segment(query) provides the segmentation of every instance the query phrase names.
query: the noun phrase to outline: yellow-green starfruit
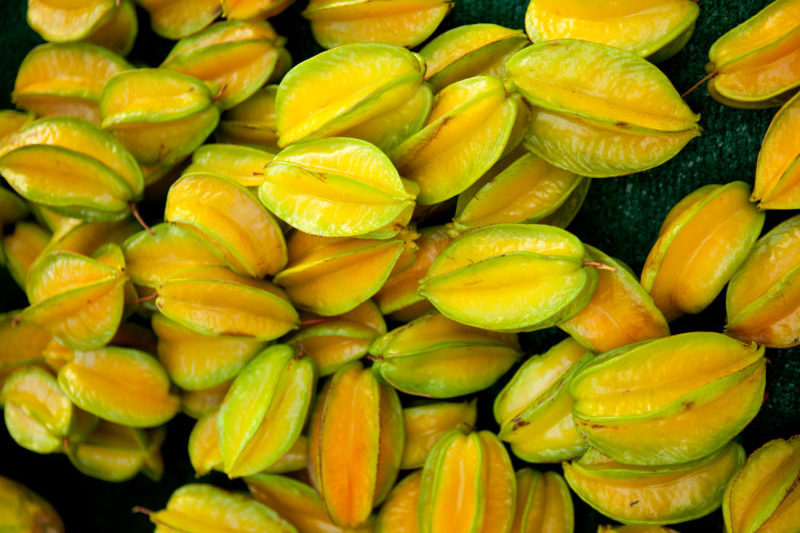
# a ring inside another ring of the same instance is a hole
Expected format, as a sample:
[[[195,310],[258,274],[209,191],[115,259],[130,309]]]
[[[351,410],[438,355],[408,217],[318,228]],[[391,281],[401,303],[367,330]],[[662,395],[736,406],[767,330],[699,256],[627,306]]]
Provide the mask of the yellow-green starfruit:
[[[273,153],[279,152],[275,104],[277,85],[268,85],[255,92],[251,97],[223,113],[215,134],[217,142],[249,146]]]
[[[0,477],[0,523],[11,533],[21,533],[25,532],[40,533],[64,533],[64,525],[58,514],[50,504],[40,496],[21,484],[5,477]]]
[[[197,149],[192,155],[192,163],[184,170],[184,174],[198,173],[219,175],[236,182],[244,187],[253,188],[259,187],[264,180],[264,169],[273,158],[274,154],[255,148],[230,144],[207,144]]]
[[[750,200],[759,202],[759,209],[793,209],[800,208],[800,196],[798,192],[800,177],[800,143],[794,133],[800,125],[800,95],[796,95],[781,108],[774,117],[764,138],[758,158],[754,188]]]
[[[517,498],[514,522],[510,533],[536,533],[540,532],[557,533],[571,533],[574,529],[574,512],[571,494],[562,476],[555,472],[549,471],[543,473],[527,468],[516,471]]]
[[[441,402],[425,404],[404,408],[403,413],[406,440],[400,469],[414,469],[422,467],[428,454],[439,438],[449,430],[454,429],[469,431],[475,427],[477,416],[477,404],[475,399],[468,403],[459,403]]]
[[[397,483],[381,508],[377,516],[373,533],[419,533],[417,514],[418,497],[421,478],[421,471],[417,470]]]

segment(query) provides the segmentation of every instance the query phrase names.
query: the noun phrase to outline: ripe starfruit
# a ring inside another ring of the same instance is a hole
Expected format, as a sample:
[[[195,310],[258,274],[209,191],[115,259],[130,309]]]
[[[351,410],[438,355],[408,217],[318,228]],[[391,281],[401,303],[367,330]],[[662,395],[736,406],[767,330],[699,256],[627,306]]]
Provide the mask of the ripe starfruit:
[[[800,283],[798,279],[800,262],[797,245],[800,240],[800,216],[795,216],[783,222],[772,229],[757,242],[751,253],[732,278],[726,294],[727,321],[726,333],[745,342],[755,342],[764,346],[779,348],[795,346],[800,342]]]
[[[432,40],[420,50],[420,55],[425,59],[427,66],[425,77],[437,92],[449,85],[458,81],[475,76],[486,75],[501,77],[505,75],[504,64],[506,59],[529,43],[522,31],[509,29],[495,24],[472,24],[462,26],[446,31]]]
[[[0,257],[4,257],[6,267],[14,280],[24,290],[29,269],[40,255],[44,252],[51,240],[51,234],[37,224],[23,221],[15,223],[13,232],[0,238]]]
[[[419,533],[508,533],[512,528],[517,495],[516,480],[511,462],[505,449],[497,437],[486,431],[466,433],[454,429],[441,437],[428,456],[423,469],[418,498]]]
[[[182,391],[181,396],[181,409],[184,413],[193,418],[199,419],[220,406],[232,382],[232,380],[214,387],[193,391]]]
[[[376,339],[370,347],[370,353],[375,359],[373,370],[394,387],[406,393],[433,398],[448,398],[476,392],[489,387],[503,375],[522,355],[516,334],[492,332],[468,326],[452,320],[437,312],[431,312]]]
[[[140,68],[122,72],[116,75],[105,84],[100,101],[101,125],[122,143],[142,165],[156,165],[177,163],[196,149],[217,126],[220,112],[207,85],[192,77],[165,69]]]
[[[40,496],[21,484],[5,477],[0,477],[0,523],[11,533],[22,532],[45,533],[64,533],[64,525],[58,514],[50,504]]]
[[[708,456],[692,462],[671,466],[629,466],[616,462],[591,448],[581,459],[563,465],[565,477],[569,485],[582,500],[606,516],[627,524],[671,524],[687,521],[707,515],[717,509],[722,501],[726,485],[745,460],[745,453],[741,446],[732,442]]]
[[[573,414],[577,427],[592,447],[619,462],[634,465],[674,465],[700,459],[718,449],[742,430],[759,411],[764,395],[766,364],[763,348],[743,344],[724,335],[707,332],[693,332],[629,345],[601,354],[580,370],[571,383],[570,392],[575,399]]]
[[[236,182],[244,187],[253,188],[259,187],[264,180],[264,168],[272,161],[274,154],[255,148],[230,144],[206,144],[197,149],[192,155],[192,162],[182,173],[187,174],[197,173],[202,174],[215,174]]]
[[[559,533],[571,533],[574,529],[574,514],[571,494],[562,476],[555,472],[549,471],[543,473],[527,468],[516,471],[517,498],[514,522],[510,533],[534,533],[538,532]]]
[[[800,0],[777,0],[772,2],[754,16],[726,33],[713,44],[709,52],[709,63],[705,69],[714,75],[708,85],[709,93],[721,103],[735,107],[754,108],[779,106],[794,93],[800,85],[800,56],[797,52],[800,42]]]
[[[73,41],[85,38],[113,17],[120,4],[117,0],[81,0],[66,2],[52,2],[45,0],[28,0],[27,19],[29,25],[45,40],[56,42]]]
[[[132,48],[138,32],[138,21],[135,7],[132,0],[117,0],[118,9],[114,12],[113,16],[82,40],[100,46],[122,56],[128,55]]]
[[[18,195],[4,187],[0,187],[0,228],[16,222],[26,217],[30,212],[25,201]],[[22,113],[10,112],[25,118],[27,115]],[[0,149],[3,144],[2,137],[2,132],[0,132]],[[3,119],[2,112],[0,112],[0,123]],[[20,127],[24,123],[19,123]]]
[[[749,202],[750,188],[745,182],[737,181],[722,185],[706,185],[688,195],[672,208],[661,226],[658,239],[649,253],[642,271],[641,282],[667,320],[672,320],[684,313],[699,313],[713,301],[749,255],[762,229],[765,215]]]
[[[592,259],[610,268],[598,269],[598,283],[590,301],[580,313],[557,325],[593,352],[600,353],[634,342],[668,336],[670,332],[666,319],[653,300],[626,265],[596,249],[587,245],[587,249]]]
[[[291,69],[282,80],[276,96],[277,129],[279,136],[279,146],[284,147],[303,139],[346,135],[348,130],[401,107],[416,96],[423,82],[424,62],[421,57],[401,47],[375,43],[362,43],[341,46],[314,56]],[[365,64],[370,64],[370,69],[361,68]]]
[[[335,317],[321,318],[312,316],[301,321],[301,328],[285,342],[295,346],[307,356],[314,360],[321,376],[330,375],[349,362],[359,359],[368,353],[368,348],[373,339],[386,333],[386,324],[380,311],[372,301],[368,300],[350,311]]]
[[[150,22],[154,32],[162,37],[173,40],[179,39],[195,33],[210,25],[222,12],[221,0],[137,0],[138,4],[150,14]]]
[[[574,340],[568,338],[555,345],[543,354],[532,357],[522,365],[508,383],[494,399],[494,417],[500,427],[499,438],[510,443],[513,454],[530,463],[556,462],[571,459],[580,455],[588,447],[577,430],[572,415],[573,399],[569,392],[569,386],[576,373],[592,359],[592,354]]]
[[[796,436],[788,440],[778,439],[770,441],[751,454],[741,469],[730,481],[725,491],[722,508],[727,533],[737,533],[752,532],[756,533],[779,532],[791,533],[798,530],[797,516],[800,511],[800,499],[798,495],[800,475],[800,437]]]
[[[18,133],[0,149],[0,172],[17,192],[27,200],[49,207],[60,214],[89,221],[110,221],[124,219],[130,212],[130,203],[140,199],[143,192],[143,177],[138,165],[129,152],[111,136],[85,120],[72,117],[56,117],[36,121]]]
[[[214,101],[221,109],[228,109],[244,101],[263,85],[274,75],[281,76],[284,72],[276,72],[285,39],[277,35],[271,25],[264,21],[228,21],[213,24],[201,32],[182,39],[171,50],[161,67],[193,77],[218,87],[220,92],[215,97]]]
[[[309,357],[299,357],[290,346],[280,344],[269,347],[253,359],[234,380],[219,410],[218,435],[224,471],[231,477],[253,475],[269,467],[280,459],[296,442],[305,424],[316,385],[316,366]]]
[[[45,360],[43,352],[51,340],[50,334],[43,328],[29,321],[15,319],[21,313],[17,311],[11,311],[7,313],[0,314],[0,389],[8,376],[19,368],[29,365],[43,364]],[[0,397],[0,408],[2,405],[2,397]]]
[[[384,43],[411,48],[426,40],[436,29],[452,7],[453,0],[360,0],[343,2],[339,0],[312,0],[302,14],[306,18],[311,21],[311,29],[317,42],[322,46],[329,49],[345,44],[356,43]]]
[[[274,276],[274,283],[284,288],[290,300],[296,305],[321,316],[334,316],[349,312],[372,297],[385,282],[404,249],[404,241],[400,239],[379,240],[350,237],[320,237],[295,231],[290,238],[288,246],[290,261],[286,268]]]
[[[654,525],[626,525],[622,526],[602,525],[598,527],[597,533],[679,533],[675,530],[666,526]]]
[[[51,43],[38,46],[31,50],[20,65],[15,82],[12,100],[18,107],[40,116],[58,116],[67,115],[82,118],[100,124],[99,103],[103,87],[108,80],[118,73],[133,67],[121,57],[97,45],[85,43]]]
[[[73,351],[71,360],[58,371],[58,383],[73,403],[82,409],[104,420],[132,427],[153,427],[168,422],[179,410],[179,398],[171,393],[169,379],[164,369],[155,357],[139,350],[110,346],[95,350]]]
[[[246,20],[269,18],[279,14],[294,2],[294,0],[221,0],[222,10],[222,16],[227,19]]]
[[[474,230],[453,241],[438,256],[420,283],[419,291],[442,313],[452,319],[475,327],[505,331],[529,331],[546,328],[570,318],[583,309],[589,301],[597,282],[597,270],[587,262],[587,252],[577,237],[559,228],[534,224],[499,224]]]
[[[443,434],[452,429],[459,429],[463,431],[471,431],[475,426],[477,415],[477,404],[475,399],[468,403],[437,402],[405,408],[403,412],[406,440],[400,469],[414,469],[422,467],[429,452]]]
[[[377,516],[374,529],[374,533],[419,533],[417,511],[418,497],[421,478],[421,471],[415,471],[397,483],[381,508]]]
[[[283,291],[266,281],[249,278],[237,274],[223,267],[191,267],[180,271],[158,285],[156,304],[159,311],[167,317],[203,335],[245,337],[260,341],[273,340],[299,326],[299,317]]]
[[[395,235],[406,225],[412,214],[416,193],[415,188],[401,177],[389,158],[374,146],[364,141],[347,138],[330,138],[297,143],[283,150],[266,166],[264,180],[259,190],[259,199],[271,212],[290,225],[306,233],[330,237],[363,236],[390,228]]]
[[[498,160],[505,151],[518,117],[518,110],[522,103],[512,89],[501,80],[492,76],[478,76],[451,84],[436,95],[431,113],[422,129],[408,138],[391,152],[391,156],[402,176],[416,182],[420,188],[418,202],[422,205],[435,204],[457,195],[475,182]]]
[[[673,157],[693,138],[699,135],[698,117],[684,102],[667,77],[653,65],[631,52],[600,44],[565,39],[538,43],[520,51],[507,60],[506,69],[517,89],[534,108],[529,133],[524,142],[526,147],[552,164],[580,175],[592,177],[610,177],[624,175],[658,166]]]
[[[183,533],[200,533],[211,530],[218,531],[257,531],[267,533],[297,533],[297,529],[284,520],[269,507],[243,494],[230,492],[205,484],[188,484],[177,489],[170,498],[165,509],[150,514],[150,521],[155,524],[157,533],[164,533],[176,531]]]
[[[286,245],[282,232],[275,219],[264,207],[250,190],[236,182],[217,175],[204,173],[185,175],[171,186],[168,194],[164,215],[166,221],[196,231],[221,254],[237,273],[261,279],[268,274],[273,275],[282,269],[287,263]]]
[[[127,219],[117,222],[107,222],[91,223],[79,221],[78,223],[65,225],[57,229],[43,254],[57,251],[70,252],[84,255],[93,256],[103,246],[109,244],[121,245],[126,239],[141,229],[140,225],[131,219]]]
[[[279,152],[275,103],[277,86],[269,85],[257,91],[248,99],[223,113],[215,134],[218,143],[229,143],[254,147],[274,153]]]
[[[404,446],[404,428],[401,406],[396,393],[392,388],[379,382],[370,369],[364,369],[360,362],[353,362],[343,367],[328,381],[317,399],[311,419],[309,433],[309,472],[312,482],[319,493],[333,522],[342,527],[356,527],[366,522],[373,508],[384,500],[393,485],[398,473]]]
[[[320,497],[312,487],[300,481],[288,477],[265,473],[261,473],[244,479],[254,499],[273,509],[284,519],[294,525],[302,533],[369,533],[373,532],[371,520],[354,528],[337,526],[330,518]]]
[[[83,474],[106,481],[119,482],[133,478],[137,473],[142,472],[154,480],[159,480],[163,472],[163,461],[160,450],[165,434],[164,427],[146,430],[117,424],[101,420],[86,438],[79,442],[70,441],[67,451],[67,455],[74,466]]]
[[[604,44],[627,50],[653,61],[665,60],[679,51],[690,39],[700,10],[697,3],[687,0],[626,0],[612,4],[594,2],[585,0],[573,0],[560,3],[554,0],[530,0],[525,17],[526,32],[533,42],[561,39],[576,39]]]
[[[754,189],[750,200],[759,202],[759,209],[796,209],[800,207],[800,142],[794,134],[800,126],[800,95],[797,95],[784,105],[773,118],[759,152]]]

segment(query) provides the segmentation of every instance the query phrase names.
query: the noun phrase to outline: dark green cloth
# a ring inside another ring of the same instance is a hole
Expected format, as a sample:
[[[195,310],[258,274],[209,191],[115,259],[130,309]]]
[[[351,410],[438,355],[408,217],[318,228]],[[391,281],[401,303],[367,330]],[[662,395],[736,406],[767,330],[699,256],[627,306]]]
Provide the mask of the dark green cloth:
[[[640,270],[666,212],[683,196],[704,184],[743,180],[752,184],[759,146],[774,110],[751,111],[728,108],[713,101],[703,87],[687,97],[691,107],[702,114],[703,136],[693,141],[672,161],[654,170],[627,177],[594,181],[585,205],[570,229],[584,240]],[[131,508],[138,504],[155,510],[163,507],[174,488],[195,479],[186,453],[187,437],[194,421],[182,415],[169,424],[164,453],[167,472],[159,484],[141,476],[123,484],[104,483],[79,474],[63,455],[39,456],[19,448],[0,428],[0,474],[19,480],[51,501],[66,522],[68,532],[102,531],[120,533],[153,531],[145,515],[132,515]],[[800,365],[797,359],[800,349],[769,351],[767,397],[761,412],[740,438],[748,453],[770,439],[800,434]],[[718,37],[768,4],[767,0],[703,0],[694,37],[681,53],[660,66],[681,92],[703,76],[709,46]],[[29,49],[41,40],[25,25],[25,0],[3,0],[0,4],[0,106],[10,107],[9,96],[18,65]],[[454,9],[444,22],[442,29],[475,22],[493,22],[516,28],[522,27],[526,2],[522,0],[456,0]],[[321,49],[313,42],[307,22],[299,16],[306,0],[301,0],[273,21],[278,32],[288,37],[288,47],[296,62]],[[146,14],[140,10],[140,34],[130,59],[136,63],[158,64],[171,47],[171,43],[152,34]],[[724,323],[724,295],[700,316],[681,318],[672,325],[673,333],[695,330],[721,331]],[[24,297],[4,270],[0,269],[0,310],[24,307]],[[593,533],[599,523],[611,523],[575,498],[576,532]],[[524,336],[528,355],[544,349],[564,334],[551,330]],[[704,519],[676,526],[681,532],[723,531],[720,511]],[[490,403],[500,384],[480,395],[480,428],[495,430]],[[204,479],[227,487],[242,488],[241,482],[231,482],[215,473]],[[769,213],[766,229],[787,217],[793,213]]]

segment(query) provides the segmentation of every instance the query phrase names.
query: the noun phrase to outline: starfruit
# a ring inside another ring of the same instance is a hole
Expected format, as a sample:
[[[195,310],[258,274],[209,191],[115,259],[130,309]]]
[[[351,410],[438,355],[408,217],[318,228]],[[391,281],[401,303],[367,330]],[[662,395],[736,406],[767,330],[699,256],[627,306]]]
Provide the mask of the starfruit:
[[[152,328],[158,338],[158,356],[172,382],[185,390],[201,390],[215,387],[234,378],[256,354],[264,348],[265,343],[250,338],[209,336],[198,333],[157,313],[152,316]]]
[[[3,402],[5,424],[11,438],[22,447],[37,453],[50,453],[64,451],[64,440],[68,437],[73,421],[74,409],[69,397],[61,389],[55,377],[49,371],[36,367],[22,367],[9,376],[0,392]]]
[[[66,115],[78,117],[100,124],[99,102],[104,85],[113,75],[133,67],[121,57],[97,45],[85,43],[69,43],[59,44],[53,43],[38,46],[29,52],[21,64],[15,82],[11,100],[19,107],[39,116],[57,116]]]
[[[74,404],[104,420],[133,427],[151,427],[160,425],[171,419],[179,409],[179,399],[170,392],[170,383],[167,374],[156,358],[139,350],[109,346],[97,350],[73,351],[71,360],[58,371],[58,383]]]
[[[117,222],[107,222],[91,223],[79,221],[79,223],[66,225],[56,230],[50,242],[43,253],[60,252],[70,252],[90,256],[94,256],[102,246],[109,244],[121,245],[126,239],[141,229],[140,225],[131,219],[127,219]]]
[[[727,533],[760,532],[797,532],[800,528],[797,519],[800,508],[798,480],[800,476],[800,437],[796,436],[788,440],[778,439],[770,441],[754,452],[747,460],[742,468],[730,481],[725,491],[722,508]]]
[[[630,525],[620,526],[602,525],[598,527],[597,533],[679,533],[675,530],[666,526],[654,525]]]
[[[499,78],[505,76],[504,63],[506,59],[529,43],[522,31],[514,30],[493,24],[472,24],[462,26],[446,31],[432,40],[420,50],[420,55],[425,59],[427,66],[425,77],[437,92],[451,84],[470,77],[482,75],[491,75]]]
[[[176,40],[198,32],[213,22],[222,12],[220,0],[137,0],[137,3],[149,13],[151,25],[155,33],[168,39]]]
[[[223,464],[218,435],[218,408],[215,408],[199,417],[190,434],[188,441],[188,453],[190,462],[196,473],[196,477],[200,477],[213,470],[223,470]]]
[[[441,437],[428,456],[423,469],[418,498],[419,533],[508,533],[512,528],[517,495],[517,487],[512,465],[505,449],[496,436],[486,431],[465,434],[457,430],[453,430]]]
[[[390,315],[397,320],[405,321],[412,320],[432,310],[433,306],[418,292],[419,281],[425,277],[431,265],[438,255],[452,240],[449,230],[446,226],[435,226],[422,229],[415,243],[417,247],[413,262],[405,268],[394,270],[375,296],[375,300],[383,314]]]
[[[221,143],[230,143],[254,147],[274,153],[279,152],[275,103],[277,86],[269,85],[257,91],[248,99],[223,113],[215,134],[216,140]]]
[[[4,477],[0,477],[0,523],[10,533],[64,533],[64,526],[58,514],[49,503],[40,496],[21,484]]]
[[[763,400],[766,362],[763,348],[743,344],[724,335],[707,332],[693,332],[629,345],[601,354],[580,370],[571,383],[570,392],[575,399],[573,417],[579,430],[591,446],[620,463],[635,465],[672,465],[697,460],[717,450],[742,430],[757,413]]]
[[[722,501],[725,487],[745,460],[745,454],[741,446],[732,442],[706,457],[680,465],[640,467],[629,466],[613,461],[592,448],[579,460],[563,464],[565,477],[569,485],[581,499],[606,516],[627,524],[669,524],[683,522],[704,516],[717,509]]]
[[[338,0],[312,0],[302,14],[311,21],[311,29],[317,42],[325,48],[333,48],[344,44],[377,42],[412,48],[426,40],[436,29],[453,5],[452,0],[360,0],[345,2]]]
[[[559,228],[533,224],[499,224],[478,229],[464,235],[449,244],[438,256],[420,283],[419,291],[441,312],[452,319],[473,326],[492,330],[527,331],[545,328],[568,319],[584,308],[590,299],[597,282],[596,268],[586,264],[586,250],[577,237]]]
[[[0,314],[0,389],[7,377],[19,368],[24,366],[44,363],[44,351],[51,339],[50,334],[43,328],[27,320],[19,320],[15,319],[19,314],[19,310]],[[0,397],[0,408],[2,405],[2,397]]]
[[[215,102],[221,109],[227,109],[241,103],[267,82],[279,64],[280,50],[285,40],[278,36],[268,22],[260,21],[227,21],[213,24],[199,33],[181,39],[170,52],[161,67],[193,77],[219,87],[220,92],[215,98]]]
[[[800,197],[798,193],[800,178],[800,143],[794,133],[800,125],[800,95],[794,97],[781,108],[772,120],[759,152],[754,189],[750,200],[759,202],[759,209],[793,209],[800,208]]]
[[[392,151],[391,155],[401,175],[416,182],[420,188],[418,202],[422,205],[435,204],[457,195],[475,182],[501,157],[507,146],[518,115],[519,97],[499,79],[491,76],[478,76],[451,84],[436,95],[431,113],[422,129],[408,138]]]
[[[405,408],[403,414],[406,439],[401,465],[401,469],[413,469],[422,467],[429,452],[441,436],[451,429],[457,429],[468,431],[474,429],[477,416],[477,408],[476,399],[468,403],[456,403],[442,402],[426,404]]]
[[[207,144],[197,149],[192,155],[192,163],[184,170],[184,174],[190,174],[194,173],[219,175],[235,182],[244,187],[254,188],[259,186],[264,180],[264,169],[275,156],[271,153],[251,147],[223,144]]]
[[[38,120],[15,135],[12,140],[0,149],[0,172],[17,192],[28,200],[51,208],[60,214],[89,221],[121,220],[130,213],[130,203],[142,198],[143,178],[138,165],[129,152],[116,140],[89,122],[74,117],[57,117]]]
[[[3,187],[0,187],[0,228],[18,221],[24,218],[29,214],[29,210],[24,200],[13,192]],[[0,138],[0,149],[2,146],[2,141]],[[0,121],[3,119],[0,115]]]
[[[586,444],[576,427],[572,415],[573,399],[569,392],[570,383],[578,371],[593,358],[587,350],[572,339],[565,339],[543,354],[534,356],[523,364],[496,397],[493,410],[495,419],[500,427],[499,438],[510,443],[512,452],[525,461],[533,463],[556,462],[577,457],[587,448]]]
[[[26,292],[31,305],[23,311],[22,316],[45,329],[56,339],[70,348],[81,349],[91,349],[106,345],[114,335],[122,319],[125,295],[126,276],[118,270],[85,256],[64,252],[54,252],[40,258],[27,274]]]
[[[529,133],[524,142],[526,147],[552,164],[580,175],[592,177],[610,177],[624,175],[658,166],[673,157],[693,138],[699,135],[698,118],[681,98],[668,78],[654,66],[631,52],[599,44],[565,39],[538,43],[514,54],[506,63],[506,70],[519,91],[534,108]]]
[[[583,181],[587,179],[551,165],[539,157],[523,150],[516,150],[497,163],[475,183],[459,195],[453,224],[458,229],[463,230],[495,224],[508,223],[538,222],[557,211]]]
[[[159,224],[152,227],[151,231],[141,231],[125,240],[123,245],[128,275],[137,286],[154,287],[182,269],[198,266],[226,266],[222,255],[200,235],[173,224]]]
[[[574,526],[574,514],[571,494],[562,476],[554,472],[546,472],[542,473],[529,468],[525,468],[516,472],[517,497],[514,523],[511,529],[511,533],[535,533],[539,532],[558,533],[572,533]]]
[[[413,186],[406,184],[387,156],[368,142],[346,138],[330,138],[297,143],[283,150],[267,165],[263,182],[259,190],[259,199],[271,212],[292,226],[306,233],[322,236],[337,237],[366,235],[396,223],[399,216],[407,219],[396,227],[395,234],[408,222],[416,195]]]
[[[45,40],[58,42],[79,40],[86,37],[114,16],[119,4],[117,0],[81,0],[66,2],[53,2],[45,0],[28,0],[27,19],[29,25]]]
[[[374,533],[418,533],[419,529],[417,515],[417,507],[419,490],[421,479],[421,471],[415,471],[397,483],[378,513],[374,529]]]
[[[320,376],[330,375],[349,362],[359,359],[368,353],[368,348],[373,339],[386,333],[386,325],[383,317],[375,304],[368,300],[344,314],[328,318],[311,318],[301,321],[301,328],[286,342],[295,346],[307,356],[315,361]]]
[[[118,7],[111,18],[82,40],[98,45],[122,56],[126,56],[131,51],[138,32],[138,21],[135,7],[132,0],[117,0]]]
[[[404,242],[400,239],[379,240],[350,237],[320,237],[295,231],[290,238],[288,245],[290,261],[286,267],[274,277],[274,283],[285,289],[290,300],[297,306],[311,311],[320,316],[334,316],[349,312],[372,297],[385,282],[404,249]]]
[[[309,436],[309,471],[312,482],[319,493],[333,522],[342,527],[357,527],[367,520],[373,508],[384,500],[396,479],[402,457],[404,444],[404,430],[401,406],[396,393],[392,388],[379,382],[370,369],[364,369],[359,362],[353,362],[339,369],[327,383],[317,399],[311,418]]]
[[[230,492],[205,484],[189,484],[178,488],[169,499],[166,509],[150,514],[150,521],[156,524],[156,533],[180,532],[185,533],[199,533],[207,531],[257,531],[267,533],[297,533],[297,529],[284,520],[272,509],[243,494]]]
[[[584,309],[576,315],[558,325],[579,342],[594,352],[599,353],[639,341],[668,336],[670,332],[666,319],[653,300],[626,265],[596,249],[587,245],[587,250],[593,260],[609,267],[598,270],[598,283],[590,301]]]
[[[658,239],[649,253],[642,271],[641,282],[667,320],[672,320],[684,313],[699,313],[713,301],[749,255],[761,231],[765,216],[748,201],[750,189],[746,182],[736,181],[723,185],[706,185],[691,193],[674,206],[662,224]]]
[[[110,79],[104,86],[100,101],[101,125],[122,143],[142,165],[155,165],[176,163],[194,151],[216,127],[219,119],[219,109],[214,103],[212,93],[204,83],[192,77],[165,69],[140,68],[121,72]]]
[[[51,238],[50,233],[34,223],[21,221],[15,224],[13,232],[2,237],[0,241],[0,256],[5,257],[5,265],[14,280],[24,291],[28,270],[47,247]]]
[[[79,442],[71,442],[67,449],[67,455],[74,466],[83,474],[106,481],[119,482],[130,479],[141,471],[155,480],[159,479],[163,471],[163,462],[160,449],[165,433],[163,428],[148,430],[138,429],[101,420],[96,428],[90,433],[86,439]]]
[[[193,418],[199,419],[220,406],[232,382],[232,380],[214,387],[192,391],[182,391],[181,396],[181,409],[184,413]]]
[[[185,175],[170,187],[165,208],[165,220],[196,231],[223,256],[237,273],[259,278],[279,272],[287,263],[286,245],[280,228],[273,217],[247,188],[224,177],[204,173]]]
[[[199,333],[214,336],[245,337],[260,341],[268,341],[278,338],[297,326],[299,321],[297,313],[283,292],[269,282],[241,276],[223,267],[192,267],[180,271],[158,285],[156,304],[159,311],[167,317]]]
[[[394,387],[406,393],[433,398],[448,398],[476,392],[490,387],[522,356],[516,334],[492,332],[468,326],[452,320],[437,312],[431,312],[376,339],[370,347],[370,353],[375,359],[373,370]]]
[[[758,241],[750,254],[732,278],[726,294],[727,321],[726,333],[745,342],[755,342],[764,346],[782,348],[794,346],[800,343],[800,299],[798,278],[800,259],[796,242],[800,242],[800,216],[795,216],[776,226]]]
[[[775,0],[751,18],[726,33],[713,44],[709,52],[709,62],[705,69],[715,75],[708,84],[709,94],[722,103],[736,107],[755,108],[778,106],[789,98],[800,85],[800,55],[797,50],[800,45],[800,0]]]
[[[525,16],[526,33],[533,42],[561,39],[576,39],[604,44],[627,50],[653,61],[661,61],[677,53],[690,39],[700,10],[697,3],[687,0],[626,0],[609,5],[585,0],[575,0],[559,3],[554,0],[531,0]]]
[[[316,368],[312,359],[298,356],[293,349],[285,345],[275,345],[266,349],[252,360],[235,379],[220,407],[218,423],[219,439],[224,471],[232,478],[255,474],[272,465],[291,448],[300,435],[308,414],[316,382]]]
[[[272,17],[280,13],[293,3],[295,0],[221,0],[223,17],[229,19],[244,20],[268,18]]]
[[[317,55],[292,68],[282,80],[276,96],[277,130],[279,137],[279,146],[285,147],[300,140],[343,135],[350,129],[397,109],[417,95],[423,82],[424,62],[419,56],[397,46],[374,43],[344,45]],[[361,68],[369,63],[370,69]]]

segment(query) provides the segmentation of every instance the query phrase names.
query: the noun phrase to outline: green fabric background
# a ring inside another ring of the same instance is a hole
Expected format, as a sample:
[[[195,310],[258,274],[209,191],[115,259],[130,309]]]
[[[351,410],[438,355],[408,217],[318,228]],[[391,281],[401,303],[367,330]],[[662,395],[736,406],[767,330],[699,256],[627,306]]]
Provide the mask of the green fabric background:
[[[583,240],[623,260],[639,271],[668,210],[682,197],[702,185],[740,180],[752,183],[760,143],[775,110],[752,111],[727,108],[713,101],[703,87],[686,98],[691,107],[702,114],[703,137],[692,141],[674,160],[656,169],[624,178],[594,180],[584,207],[570,229]],[[0,424],[0,474],[20,481],[47,498],[56,507],[71,532],[145,532],[153,529],[146,517],[130,513],[136,504],[155,509],[162,508],[174,488],[195,479],[185,448],[193,421],[182,414],[170,423],[163,452],[168,471],[159,484],[141,476],[121,485],[103,482],[80,475],[63,455],[38,456],[15,445]],[[748,453],[770,439],[800,434],[800,349],[769,351],[767,395],[761,412],[740,437]],[[660,66],[681,92],[703,76],[708,50],[715,39],[768,4],[767,0],[703,0],[695,34],[684,51]],[[28,51],[42,40],[25,25],[25,0],[0,0],[0,107],[11,107],[9,96],[19,63]],[[525,0],[456,0],[455,7],[440,29],[476,22],[493,22],[516,28],[523,27]],[[297,62],[320,50],[312,39],[307,22],[299,16],[306,0],[299,2],[273,21],[278,32],[288,37],[288,47]],[[130,59],[137,63],[158,64],[171,47],[171,43],[152,34],[146,14],[140,10],[140,33]],[[699,316],[681,318],[671,325],[674,333],[696,330],[721,331],[724,324],[724,295]],[[0,312],[25,306],[24,297],[5,271],[0,268]],[[610,522],[575,498],[576,532],[595,532],[597,524]],[[525,335],[526,354],[538,353],[563,336],[555,330]],[[676,526],[679,531],[711,532],[724,530],[720,511],[704,519]],[[480,428],[495,430],[490,403],[500,384],[480,395]],[[213,473],[202,480],[239,489],[244,485]],[[768,213],[766,230],[793,213]],[[149,210],[151,223],[159,218],[158,208]]]

